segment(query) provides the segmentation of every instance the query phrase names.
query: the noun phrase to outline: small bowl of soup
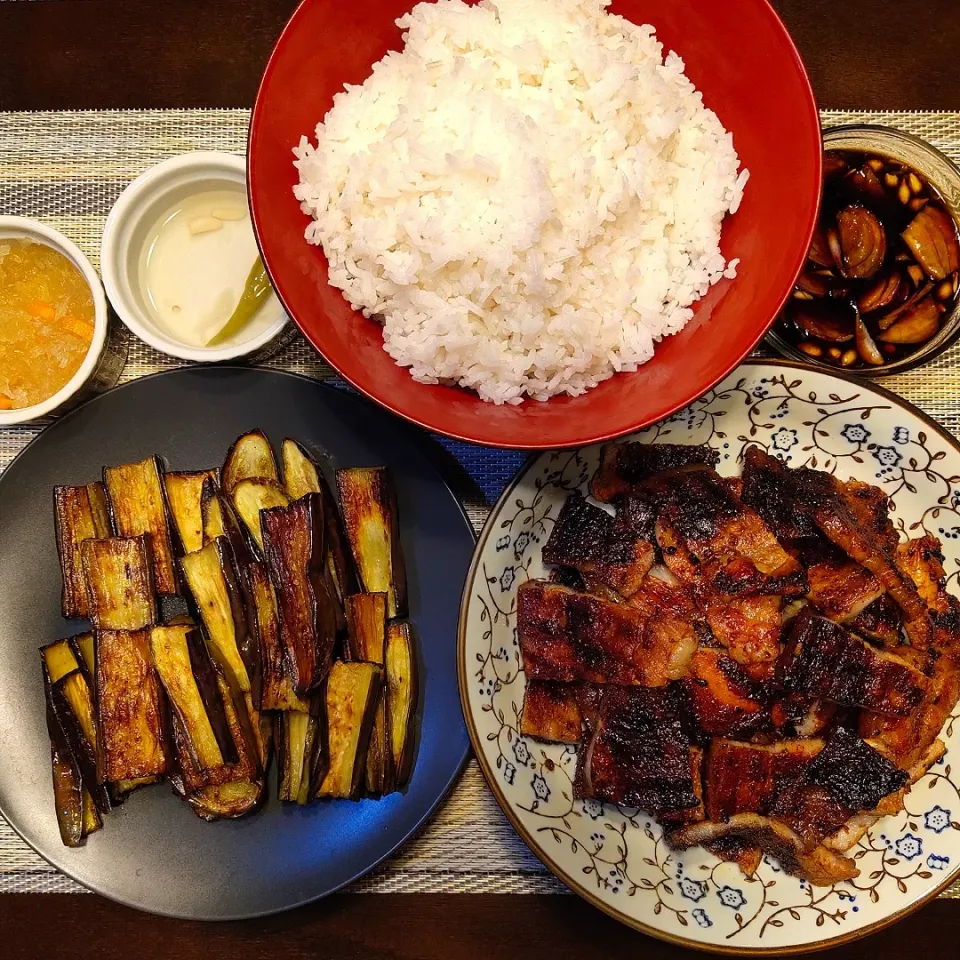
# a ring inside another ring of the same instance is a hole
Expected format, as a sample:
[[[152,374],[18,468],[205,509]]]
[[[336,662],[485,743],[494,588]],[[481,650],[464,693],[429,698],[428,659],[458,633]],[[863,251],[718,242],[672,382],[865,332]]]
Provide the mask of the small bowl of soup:
[[[109,214],[102,236],[101,265],[107,296],[123,323],[140,339],[164,354],[195,362],[224,362],[261,359],[280,347],[291,332],[287,317],[269,282],[257,248],[247,202],[244,157],[215,152],[193,152],[168,159],[148,169],[125,188]]]
[[[73,405],[86,396],[117,383],[125,359],[122,348],[109,336],[109,317],[103,288],[92,264],[71,240],[48,226],[26,218],[7,216],[0,217],[0,426],[32,421]]]

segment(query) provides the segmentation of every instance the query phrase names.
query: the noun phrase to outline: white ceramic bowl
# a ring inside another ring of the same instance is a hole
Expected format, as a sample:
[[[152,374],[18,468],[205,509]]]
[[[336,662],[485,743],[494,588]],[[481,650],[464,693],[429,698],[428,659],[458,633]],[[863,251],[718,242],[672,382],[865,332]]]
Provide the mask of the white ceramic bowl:
[[[185,343],[172,338],[155,323],[145,301],[140,280],[141,254],[148,240],[148,233],[161,215],[180,199],[200,191],[229,188],[239,184],[245,190],[245,157],[216,152],[191,152],[164,161],[150,168],[127,186],[114,205],[106,221],[101,241],[101,269],[108,298],[122,321],[137,337],[164,354],[196,362],[225,362],[258,353],[281,335],[289,320],[276,300],[276,319],[249,339],[235,341],[216,347],[203,347]],[[269,302],[260,309],[271,309]]]
[[[91,290],[94,303],[94,333],[88,352],[76,373],[60,390],[45,400],[29,407],[0,411],[0,426],[24,423],[46,416],[63,407],[79,401],[87,393],[113,385],[118,379],[126,353],[110,342],[108,308],[102,285],[96,271],[88,259],[72,241],[51,227],[27,218],[12,216],[0,216],[0,241],[6,239],[27,238],[54,248],[69,259],[82,273]]]

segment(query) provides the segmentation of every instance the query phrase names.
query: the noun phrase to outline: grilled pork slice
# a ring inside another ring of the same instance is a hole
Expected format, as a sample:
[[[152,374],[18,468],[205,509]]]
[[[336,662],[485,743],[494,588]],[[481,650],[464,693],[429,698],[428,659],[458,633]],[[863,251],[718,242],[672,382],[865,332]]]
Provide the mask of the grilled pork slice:
[[[149,544],[145,535],[128,538],[117,537],[85,540],[81,546],[83,572],[88,594],[88,617],[97,630],[140,630],[157,622],[157,611]]]
[[[388,471],[385,467],[339,469],[336,475],[342,510],[344,527],[362,587],[367,592],[386,592],[388,599],[388,617],[392,619],[406,614],[406,575],[399,529],[396,496]]]
[[[263,547],[263,538],[261,528],[261,511],[277,507],[287,507],[291,500],[277,481],[258,478],[247,478],[238,482],[234,487],[231,496],[232,503],[236,514],[242,521],[256,549],[262,553]]]
[[[927,677],[903,659],[891,653],[877,649],[840,626],[805,609],[795,618],[788,642],[777,666],[778,679],[785,690],[897,717],[906,715],[921,702],[927,687]]]
[[[569,495],[562,508],[543,551],[543,562],[576,569],[587,578],[601,582],[624,597],[631,597],[654,564],[653,529],[654,512],[642,500],[632,499],[614,516],[591,504],[577,491]]]
[[[606,444],[601,451],[601,462],[591,482],[591,495],[600,502],[611,502],[624,495],[636,492],[649,478],[667,471],[675,471],[700,467],[715,467],[719,462],[719,453],[705,446],[673,444],[631,442]]]
[[[364,779],[366,750],[375,715],[377,696],[382,680],[383,668],[369,663],[335,661],[330,670],[326,685],[326,710],[329,751],[329,768],[318,789],[317,796],[355,799],[359,794]]]
[[[520,727],[520,733],[543,741],[570,744],[578,744],[582,738],[583,718],[580,703],[581,684],[534,680],[528,680],[525,690]]]
[[[806,592],[806,576],[799,562],[785,550],[757,513],[734,497],[711,469],[686,473],[672,482],[665,491],[656,526],[657,539],[668,567],[682,580],[697,580],[724,594],[752,594],[759,593],[795,595]]]
[[[415,741],[413,725],[419,694],[419,678],[411,628],[408,622],[395,622],[388,624],[385,657],[385,677],[390,748],[392,753],[394,788],[402,787],[409,779],[413,764]]]
[[[721,649],[700,646],[689,662],[688,675],[682,681],[687,692],[691,714],[700,732],[710,737],[748,736],[770,725],[769,695],[762,686],[751,681],[735,661]]]
[[[285,489],[292,501],[310,493],[315,493],[321,496],[323,504],[327,566],[337,600],[342,608],[347,596],[357,590],[336,501],[318,465],[300,444],[290,439],[285,439],[281,445]]]
[[[57,546],[62,575],[62,588],[61,611],[64,618],[88,618],[87,591],[81,556],[81,545],[85,540],[109,538],[111,531],[105,491],[102,483],[96,482],[83,486],[58,486],[54,488],[55,525]]]
[[[163,478],[167,502],[181,546],[181,553],[190,553],[203,547],[202,497],[204,484],[208,479],[212,484],[216,484],[216,472],[211,470],[195,472],[177,472],[165,473]]]
[[[782,600],[779,596],[726,596],[706,587],[696,585],[693,592],[714,636],[752,679],[762,681],[770,679],[781,651],[780,640],[783,625]]]
[[[95,664],[92,670],[80,652],[80,640],[86,647],[93,635],[87,634],[77,638],[62,639],[41,648],[49,711],[53,711],[64,738],[69,757],[60,749],[61,757],[71,760],[84,789],[101,813],[108,813],[112,805],[108,790],[98,783],[96,713],[93,689]]]
[[[706,763],[706,813],[709,820],[725,820],[738,813],[751,812],[767,815],[778,796],[790,785],[802,776],[824,746],[824,740],[812,738],[786,740],[767,745],[761,745],[724,739],[716,739],[709,748]]]
[[[853,479],[839,482],[841,496],[852,516],[870,538],[880,545],[885,552],[892,555],[896,551],[899,541],[899,537],[889,516],[889,498],[880,488],[865,482]]]
[[[771,816],[789,825],[803,840],[808,849],[812,849],[845,824],[857,812],[874,810],[885,797],[900,790],[908,782],[908,774],[856,735],[841,727],[832,733],[826,745],[804,772],[802,777],[781,792],[771,810]]]
[[[886,647],[895,647],[901,643],[902,615],[900,609],[888,594],[884,594],[847,622],[847,626],[856,633],[869,639],[877,641]]]
[[[386,620],[387,595],[383,593],[361,593],[347,597],[346,614],[350,659],[361,660],[385,667],[387,625]],[[391,746],[389,740],[388,697],[385,683],[376,703],[376,714],[367,751],[365,780],[367,791],[374,794],[392,792],[394,776]]]
[[[241,590],[228,541],[223,537],[218,537],[199,550],[184,556],[180,561],[185,580],[197,611],[206,631],[206,639],[211,655],[224,672],[233,690],[244,694],[252,691],[252,678],[256,671],[248,653],[252,645],[249,641],[248,624]]]
[[[879,581],[865,568],[844,556],[829,557],[811,564],[806,568],[810,587],[806,597],[825,617],[838,623],[849,623],[885,593]]]
[[[309,702],[296,693],[292,666],[287,657],[281,634],[277,600],[275,592],[264,563],[254,562],[246,568],[246,578],[252,605],[250,624],[256,635],[259,649],[261,669],[261,690],[260,709],[270,711],[287,711],[308,712]]]
[[[330,668],[336,634],[335,602],[330,594],[325,576],[322,506],[316,494],[308,494],[284,508],[279,507],[263,511],[261,515],[266,563],[276,594],[280,614],[281,634],[288,659],[292,665],[295,690],[301,695],[317,688]]]
[[[760,516],[782,543],[791,543],[808,539],[819,540],[823,536],[811,516],[798,505],[792,493],[793,471],[782,461],[756,446],[748,446],[744,452],[744,465],[742,475],[742,500]]]
[[[544,581],[527,581],[518,590],[518,634],[524,669],[528,678],[565,681],[585,680],[598,683],[615,683],[660,686],[684,675],[690,658],[696,649],[697,639],[690,624],[667,613],[648,617],[635,607],[615,603]]]
[[[801,837],[785,824],[755,813],[740,813],[724,823],[716,823],[708,820],[679,828],[667,835],[668,843],[675,849],[681,850],[698,845],[708,846],[720,841],[735,840],[759,849],[776,859],[787,873],[800,877],[817,886],[827,886],[857,877],[859,871],[854,861],[822,845],[808,850]]]
[[[202,773],[238,761],[217,682],[216,670],[198,629],[187,625],[154,627],[148,632],[153,665],[166,693],[168,702],[179,723],[191,760]]]
[[[261,430],[256,429],[240,436],[228,450],[221,472],[221,483],[224,493],[229,497],[240,481],[253,478],[270,480],[279,484],[279,475],[273,451],[269,441]]]
[[[771,708],[771,718],[773,725],[780,735],[800,737],[813,737],[821,734],[844,721],[849,713],[847,709],[834,703],[795,693],[789,693],[779,699]]]
[[[583,796],[639,808],[655,815],[676,815],[699,807],[702,799],[696,793],[692,772],[691,745],[683,724],[681,697],[674,687],[656,688],[607,686],[602,689],[596,723],[579,751],[576,781]]]
[[[934,763],[941,759],[945,752],[945,744],[937,739],[926,751],[913,767],[907,770],[908,778],[906,787],[884,797],[874,810],[857,814],[823,841],[824,845],[839,852],[845,852],[854,846],[875,823],[885,816],[894,815],[903,809],[904,796],[911,786],[923,777]]]
[[[790,471],[790,489],[799,507],[808,512],[819,528],[830,541],[871,572],[902,609],[908,621],[926,618],[926,608],[913,582],[899,569],[884,544],[890,542],[885,526],[876,516],[876,496],[857,487],[853,494],[831,475],[807,468]]]
[[[151,656],[148,631],[101,630],[96,633],[96,677],[98,780],[101,784],[160,777],[167,773],[169,763],[164,735],[165,729],[163,694]]]
[[[143,535],[149,536],[155,584],[158,592],[165,595],[174,595],[179,593],[169,518],[163,484],[163,468],[156,455],[139,462],[104,468],[103,475],[114,530],[120,537],[133,537]]]
[[[923,701],[906,716],[894,717],[864,711],[860,716],[858,729],[859,735],[875,744],[905,769],[913,767],[936,740],[960,699],[960,673],[947,656],[937,659]]]

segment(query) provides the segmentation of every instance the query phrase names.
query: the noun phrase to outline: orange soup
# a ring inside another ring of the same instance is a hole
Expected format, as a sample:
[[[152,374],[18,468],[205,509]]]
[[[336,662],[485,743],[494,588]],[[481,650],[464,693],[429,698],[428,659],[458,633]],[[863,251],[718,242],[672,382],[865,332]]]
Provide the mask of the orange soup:
[[[81,271],[65,256],[49,246],[26,239],[0,238],[0,409],[13,409],[31,406],[50,397],[66,385],[80,367],[90,347],[94,332],[94,302],[90,288]]]

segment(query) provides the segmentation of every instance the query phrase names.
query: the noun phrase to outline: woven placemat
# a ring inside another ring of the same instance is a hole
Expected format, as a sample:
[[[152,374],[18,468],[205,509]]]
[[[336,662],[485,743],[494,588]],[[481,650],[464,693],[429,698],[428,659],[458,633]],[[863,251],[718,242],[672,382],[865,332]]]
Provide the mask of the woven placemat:
[[[65,232],[98,264],[100,233],[109,209],[127,183],[153,163],[189,150],[217,150],[244,153],[249,112],[245,110],[187,110],[30,113],[0,113],[0,212],[37,218]],[[431,823],[388,863],[350,888],[357,892],[455,892],[552,893],[565,891],[519,839],[490,795],[473,760]],[[921,369],[883,380],[885,384],[924,410],[960,436],[960,372],[956,365],[959,347]],[[0,892],[77,892],[83,889],[45,863],[0,819]],[[443,439],[442,444],[456,456],[480,490],[466,499],[469,516],[479,531],[490,505],[525,458],[515,451],[494,451]],[[925,138],[960,163],[960,113],[823,113],[824,127],[851,122],[882,122]],[[332,371],[299,336],[265,365],[325,379],[333,378]],[[180,365],[137,341],[131,343],[124,381]],[[39,432],[40,426],[0,429],[0,471]],[[944,895],[960,896],[960,882]]]

